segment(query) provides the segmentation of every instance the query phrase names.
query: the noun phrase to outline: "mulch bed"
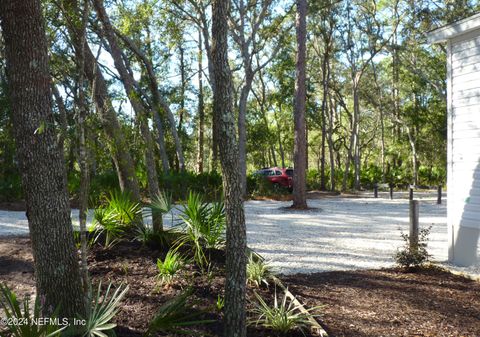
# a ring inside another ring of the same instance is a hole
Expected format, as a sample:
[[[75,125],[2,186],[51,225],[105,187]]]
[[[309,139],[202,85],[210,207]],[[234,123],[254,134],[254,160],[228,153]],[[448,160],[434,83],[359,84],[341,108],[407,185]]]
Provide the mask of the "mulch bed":
[[[201,273],[198,267],[192,264],[186,265],[172,284],[168,286],[159,286],[156,278],[157,272],[156,261],[159,257],[164,258],[166,251],[143,245],[137,242],[130,242],[124,241],[107,250],[99,246],[92,247],[88,259],[90,277],[95,285],[101,281],[104,288],[111,282],[115,285],[128,284],[130,289],[122,302],[121,310],[114,320],[117,325],[115,332],[118,337],[141,337],[147,329],[150,322],[160,306],[180,293],[189,286],[193,286],[193,294],[188,301],[192,308],[192,312],[205,312],[196,319],[214,320],[214,323],[189,328],[190,333],[186,336],[223,336],[223,313],[217,309],[216,303],[219,295],[223,298],[224,294],[224,271],[223,266],[225,262],[224,252],[216,250],[210,252],[210,256],[213,266],[209,273]],[[21,299],[27,295],[33,297],[35,293],[34,271],[29,238],[23,237],[0,238],[0,282],[5,282],[17,295]],[[269,289],[265,288],[255,289],[249,286],[247,309],[253,309],[254,290],[262,296],[268,302],[272,303],[275,289],[272,285]],[[248,328],[248,337],[274,337],[271,331],[253,325]],[[288,335],[294,337],[305,336],[299,331]],[[161,334],[157,336],[185,336],[184,334]],[[307,330],[306,337],[312,337]],[[279,289],[279,297],[283,295]]]
[[[378,336],[429,336],[434,337],[447,336],[458,337],[463,336],[480,337],[480,283],[434,267],[413,272],[407,272],[397,269],[333,272],[283,277],[284,282],[300,301],[310,307],[326,305],[319,313],[324,327],[331,336],[353,336],[357,337]]]
[[[480,337],[480,283],[437,269],[422,270],[415,273],[406,273],[399,269],[320,273],[309,275],[280,276],[293,294],[308,307],[325,306],[314,312],[331,336],[350,336],[354,337],[371,336],[461,336]],[[129,284],[130,289],[116,318],[118,337],[142,336],[158,307],[181,292],[181,289],[193,284],[194,292],[190,302],[196,309],[209,311],[202,318],[213,319],[218,322],[192,329],[200,336],[222,336],[222,313],[217,310],[215,305],[218,295],[223,295],[224,273],[221,266],[224,259],[222,252],[214,252],[215,267],[210,275],[201,274],[196,266],[190,264],[171,286],[158,288],[156,280],[156,259],[165,255],[164,251],[144,246],[139,243],[123,242],[108,251],[96,246],[89,255],[90,272],[94,282],[106,284],[110,282]],[[34,294],[34,274],[29,239],[22,237],[0,238],[0,282],[6,282],[21,298],[26,294]],[[261,337],[274,336],[271,332],[250,326],[248,333],[249,337]],[[268,289],[261,289],[260,293],[271,300],[274,290],[273,286]],[[249,298],[253,299],[253,291],[249,288]],[[300,333],[287,336],[304,336]],[[249,300],[248,308],[253,307]]]

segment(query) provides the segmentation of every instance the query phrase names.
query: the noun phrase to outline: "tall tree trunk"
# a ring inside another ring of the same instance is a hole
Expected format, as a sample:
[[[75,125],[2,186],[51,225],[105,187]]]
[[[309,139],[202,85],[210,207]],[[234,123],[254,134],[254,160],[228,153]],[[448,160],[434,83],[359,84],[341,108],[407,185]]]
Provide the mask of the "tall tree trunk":
[[[137,96],[136,91],[136,87],[134,78],[128,70],[123,60],[122,53],[118,45],[114,30],[107,15],[103,4],[103,0],[94,0],[94,6],[99,19],[102,22],[106,39],[107,39],[115,66],[119,74],[125,90],[131,104],[135,112],[137,121],[140,127],[140,131],[145,144],[145,163],[147,176],[149,195],[151,199],[155,198],[159,193],[158,177],[155,162],[152,136],[148,124],[148,116]],[[153,214],[153,228],[156,233],[163,229],[161,215]]]
[[[328,109],[328,100],[329,80],[330,76],[329,61],[329,42],[326,40],[325,51],[322,64],[322,86],[323,92],[321,112],[322,131],[321,148],[321,159],[320,172],[321,176],[320,189],[325,191],[326,187],[325,164],[325,148],[327,128],[326,123],[326,116]]]
[[[247,66],[245,77],[245,81],[243,86],[241,90],[238,109],[238,134],[239,152],[240,174],[243,194],[246,195],[247,190],[246,183],[247,164],[246,151],[247,136],[246,123],[247,106],[249,94],[251,90],[253,79],[253,73],[249,67]]]
[[[352,160],[354,167],[354,189],[358,190],[360,187],[360,164],[359,141],[359,114],[360,112],[359,89],[358,85],[362,74],[353,72],[352,75],[352,85],[353,107],[353,113],[351,119],[351,132],[350,136],[348,152],[345,165],[345,170],[343,178],[342,187],[342,191],[345,191],[347,187],[347,181],[350,171],[350,167]]]
[[[205,118],[204,98],[203,83],[203,59],[202,38],[202,34],[200,29],[199,34],[198,67],[198,105],[198,131],[197,154],[197,173],[203,173],[204,165],[204,140]]]
[[[233,84],[228,59],[228,22],[230,6],[230,0],[212,0],[212,52],[214,67],[214,99],[213,108],[215,117],[214,121],[217,125],[215,129],[222,144],[219,148],[220,159],[222,168],[227,222],[226,263],[225,306],[225,328],[224,335],[231,337],[246,337],[246,317],[245,306],[246,284],[246,237],[245,218],[243,204],[243,191],[239,174],[238,145],[234,121],[233,100]]]
[[[354,186],[355,190],[360,190],[360,157],[359,134],[359,122],[360,106],[358,87],[358,83],[356,79],[354,80],[353,99],[353,107],[354,113],[353,111],[352,140],[352,148],[351,150],[353,154],[354,170]]]
[[[83,289],[85,295],[87,312],[91,301],[91,287],[88,273],[87,256],[87,230],[86,226],[87,220],[88,203],[89,181],[89,171],[87,157],[86,135],[85,124],[88,108],[85,93],[84,73],[85,63],[86,26],[88,21],[89,11],[89,0],[85,0],[82,11],[81,32],[81,48],[77,62],[78,73],[79,77],[78,82],[78,104],[77,119],[79,150],[80,182],[79,205],[79,220],[81,248],[81,270]]]
[[[294,166],[293,189],[293,203],[292,207],[302,209],[307,208],[306,193],[306,122],[305,118],[306,106],[306,30],[307,0],[296,0],[297,7],[296,22],[297,50],[296,71],[295,92],[294,115],[294,126],[295,130],[294,141]]]
[[[179,120],[177,133],[181,134],[183,126],[183,123],[185,111],[185,104],[186,82],[185,60],[185,51],[182,45],[181,44],[179,48],[180,54],[180,66],[181,82],[180,103]]]
[[[166,150],[165,142],[164,125],[160,111],[163,110],[167,115],[170,122],[174,121],[173,114],[167,102],[160,93],[157,78],[155,74],[152,62],[153,54],[150,45],[150,38],[148,38],[147,49],[147,55],[141,51],[135,43],[126,36],[115,30],[116,35],[119,37],[138,58],[143,63],[148,79],[149,86],[152,93],[153,103],[155,107],[152,112],[154,121],[158,132],[157,142],[159,149],[162,163],[162,167],[165,173],[169,171],[168,156]],[[172,135],[174,139],[177,156],[180,167],[184,166],[183,152],[177,131],[174,126],[172,129]],[[149,35],[149,29],[147,29],[148,37]]]
[[[157,142],[160,154],[163,172],[168,174],[169,170],[168,155],[166,150],[164,124],[160,115],[160,112],[158,108],[157,108],[152,111],[153,117],[154,122],[157,130]]]
[[[382,176],[382,183],[385,183],[386,179],[386,174],[385,151],[385,134],[384,115],[383,108],[384,110],[383,101],[383,92],[378,81],[378,76],[376,67],[373,64],[373,73],[376,86],[378,91],[379,103],[379,107],[381,134],[381,154]]]
[[[413,173],[413,177],[412,182],[414,186],[418,185],[418,160],[416,146],[416,138],[411,128],[407,127],[407,133],[411,149],[412,169]]]
[[[335,114],[335,110],[333,102],[330,102],[329,109],[330,113],[329,114],[329,119],[328,136],[327,138],[329,150],[330,166],[330,187],[331,191],[335,191],[336,186],[335,185],[335,151],[333,141],[333,125]]]
[[[134,199],[140,201],[140,191],[132,158],[128,150],[129,147],[127,143],[111,101],[108,91],[108,87],[101,71],[97,65],[97,61],[88,44],[85,44],[85,76],[90,83],[93,93],[93,99],[96,105],[96,109],[100,116],[100,120],[107,139],[107,144],[117,171],[121,191],[129,191]],[[67,20],[67,27],[69,35],[75,49],[76,56],[81,51],[81,28],[74,23],[80,22],[76,16],[80,11],[77,0],[63,0],[64,11],[64,15],[69,16]]]
[[[185,107],[185,99],[186,85],[185,62],[185,51],[182,45],[182,42],[180,42],[179,50],[180,54],[180,73],[181,77],[180,98],[180,108],[178,114],[179,119],[177,129],[177,134],[180,136],[182,132],[184,118],[185,112],[186,114]],[[175,159],[176,167],[177,171],[180,171],[180,162],[178,154]],[[183,162],[181,172],[185,168]]]
[[[268,120],[266,108],[267,104],[266,99],[267,99],[266,86],[263,77],[262,71],[258,71],[258,77],[260,82],[261,92],[261,98],[254,92],[255,95],[259,104],[266,133],[270,134],[269,122]],[[269,141],[269,150],[271,155],[272,163],[273,161],[273,166],[278,167],[277,159],[275,151],[274,143]]]
[[[59,316],[73,318],[79,314],[84,315],[85,309],[77,255],[74,242],[67,188],[67,182],[63,154],[55,144],[55,134],[51,95],[51,83],[48,62],[47,43],[40,1],[36,0],[2,0],[0,4],[0,19],[5,45],[5,52],[7,63],[7,74],[18,158],[27,207],[27,215],[33,252],[38,297],[44,304],[43,308],[45,316],[51,315],[56,307],[60,306]]]
[[[64,150],[64,146],[65,138],[68,132],[68,126],[67,111],[63,100],[55,84],[52,84],[52,90],[54,99],[56,104],[59,111],[59,119],[60,131],[57,139],[57,143],[62,152]]]
[[[285,162],[285,154],[283,146],[283,143],[281,135],[281,130],[279,120],[276,112],[274,109],[274,117],[276,122],[277,128],[277,136],[279,144],[279,148],[281,159],[282,164],[282,168],[284,168],[286,167]],[[282,105],[280,102],[279,107],[279,111],[281,114],[282,109]]]

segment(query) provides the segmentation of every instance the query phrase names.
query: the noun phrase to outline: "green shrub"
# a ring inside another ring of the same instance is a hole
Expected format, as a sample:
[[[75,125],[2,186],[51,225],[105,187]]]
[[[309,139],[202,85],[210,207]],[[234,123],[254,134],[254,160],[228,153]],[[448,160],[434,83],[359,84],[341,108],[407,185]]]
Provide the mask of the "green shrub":
[[[188,299],[192,296],[193,290],[189,288],[161,306],[158,310],[156,315],[150,323],[147,331],[144,336],[156,336],[160,333],[168,333],[188,335],[188,331],[185,329],[186,327],[215,322],[212,320],[199,320],[197,319],[203,312],[191,312],[191,308],[187,304]]]
[[[225,305],[225,298],[220,295],[217,295],[216,307],[219,312],[221,312],[223,309]]]
[[[121,284],[111,295],[112,283],[109,284],[104,294],[102,294],[101,288],[101,284],[100,282],[95,296],[93,300],[92,307],[86,320],[86,325],[80,329],[82,329],[82,337],[106,337],[108,333],[113,331],[117,324],[111,322],[120,309],[120,302],[126,294],[129,288],[128,286],[123,287]]]
[[[104,247],[109,248],[119,241],[128,231],[133,231],[141,222],[141,209],[140,205],[132,200],[130,194],[125,192],[113,191],[115,192],[110,192],[110,196],[105,198],[104,205],[94,210],[94,215],[93,224],[95,227],[97,235],[95,241],[98,242],[100,238],[104,237]]]
[[[442,167],[430,166],[423,166],[422,164],[419,168],[418,176],[419,174],[419,184],[422,186],[436,186],[440,184],[444,184],[446,181],[446,168]]]
[[[195,192],[204,195],[208,201],[219,200],[222,194],[222,178],[220,174],[216,172],[207,172],[198,174],[193,172],[178,172],[170,171],[169,173],[161,175],[159,179],[160,186],[172,195],[173,200],[185,200],[188,198],[189,192]]]
[[[252,192],[250,194],[255,197],[263,196],[267,197],[290,194],[291,193],[287,188],[282,186],[278,184],[273,184],[264,176],[252,174],[247,180],[247,185],[250,180],[250,187],[247,189]]]
[[[256,287],[260,287],[262,284],[269,285],[269,280],[273,275],[273,273],[270,266],[262,260],[254,258],[253,254],[250,254],[248,260],[246,274],[247,272],[247,281],[251,284],[255,285]]]
[[[0,328],[5,327],[11,337],[49,337],[60,336],[62,330],[64,330],[67,326],[61,327],[50,322],[47,324],[35,324],[35,321],[42,317],[40,304],[37,298],[34,304],[33,311],[30,307],[30,302],[28,297],[23,300],[23,311],[15,293],[10,290],[7,286],[0,283],[0,308],[3,309],[5,317],[0,317],[6,319],[7,324],[3,324]],[[57,309],[51,317],[54,321],[57,316],[58,311]],[[14,322],[20,322],[25,324],[17,324]],[[3,336],[3,331],[0,330],[0,332]]]
[[[254,294],[257,300],[256,305],[252,312],[257,315],[257,319],[253,319],[248,323],[252,324],[259,325],[271,330],[278,335],[282,335],[284,336],[293,331],[298,330],[302,331],[310,326],[307,314],[300,311],[298,306],[294,304],[293,300],[289,300],[286,290],[281,301],[278,300],[277,295],[275,290],[273,306],[269,306],[265,301],[258,293],[254,292]],[[317,309],[320,307],[310,308],[308,311]]]
[[[372,189],[373,188],[375,183],[378,183],[382,181],[382,168],[376,165],[371,164],[367,167],[362,169],[361,171],[361,175],[360,180],[361,180],[361,184],[363,187]]]
[[[208,258],[205,253],[205,249],[217,249],[224,245],[224,240],[226,221],[223,201],[211,204],[205,202],[200,194],[194,192],[190,192],[186,203],[181,211],[180,216],[182,223],[184,233],[177,242],[177,247],[187,243],[192,246],[194,254],[194,259],[198,266],[203,269],[208,262]]]
[[[21,200],[23,197],[23,191],[21,182],[21,178],[20,174],[13,174],[4,178],[0,177],[0,201],[12,201]]]
[[[427,250],[428,240],[428,236],[430,233],[431,227],[420,229],[418,243],[415,247],[410,247],[410,238],[408,234],[402,232],[401,236],[405,243],[403,247],[397,251],[394,257],[397,264],[405,269],[418,268],[423,266],[429,261],[430,255]]]
[[[166,255],[163,261],[159,258],[157,261],[157,265],[158,273],[157,277],[161,285],[170,283],[179,270],[183,267],[184,263],[182,256],[175,250],[169,250]]]
[[[307,173],[306,177],[306,181],[307,189],[310,190],[316,190],[320,189],[321,185],[321,175],[319,171],[317,170],[308,170]],[[328,179],[328,175],[325,175],[325,178]]]

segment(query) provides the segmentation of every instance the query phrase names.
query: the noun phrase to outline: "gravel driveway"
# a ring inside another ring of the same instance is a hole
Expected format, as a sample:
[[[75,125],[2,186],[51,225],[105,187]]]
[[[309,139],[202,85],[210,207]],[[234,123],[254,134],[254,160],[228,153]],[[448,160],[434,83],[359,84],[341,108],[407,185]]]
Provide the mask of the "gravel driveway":
[[[247,225],[248,245],[269,260],[276,271],[289,274],[303,272],[307,273],[336,270],[358,269],[388,267],[393,265],[392,255],[403,242],[400,237],[401,231],[408,232],[408,201],[405,194],[395,196],[403,199],[388,200],[386,194],[382,193],[378,199],[372,199],[369,193],[357,198],[331,197],[319,199],[309,199],[308,204],[314,210],[302,211],[294,211],[282,208],[289,206],[292,202],[264,201],[249,201],[245,203]],[[423,193],[416,196],[420,201],[420,226],[432,226],[429,244],[429,252],[433,255],[433,259],[441,262],[447,260],[446,202],[437,206],[435,193]],[[23,212],[14,212],[0,211],[0,236],[24,234],[28,234],[28,225]],[[480,272],[480,268],[474,267],[467,269],[456,269],[476,274]],[[78,222],[78,211],[73,210],[72,215],[74,222]],[[166,225],[171,221],[169,214],[165,220]]]

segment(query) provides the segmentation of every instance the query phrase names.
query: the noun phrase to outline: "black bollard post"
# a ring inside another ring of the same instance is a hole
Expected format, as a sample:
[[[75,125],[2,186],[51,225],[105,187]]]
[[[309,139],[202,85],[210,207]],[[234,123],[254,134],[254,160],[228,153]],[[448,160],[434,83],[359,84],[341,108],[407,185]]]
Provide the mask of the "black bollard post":
[[[437,192],[437,204],[442,204],[442,185],[438,185]]]
[[[378,185],[376,182],[374,185],[374,198],[378,198]]]
[[[390,199],[393,200],[393,184],[389,184],[390,194]]]

